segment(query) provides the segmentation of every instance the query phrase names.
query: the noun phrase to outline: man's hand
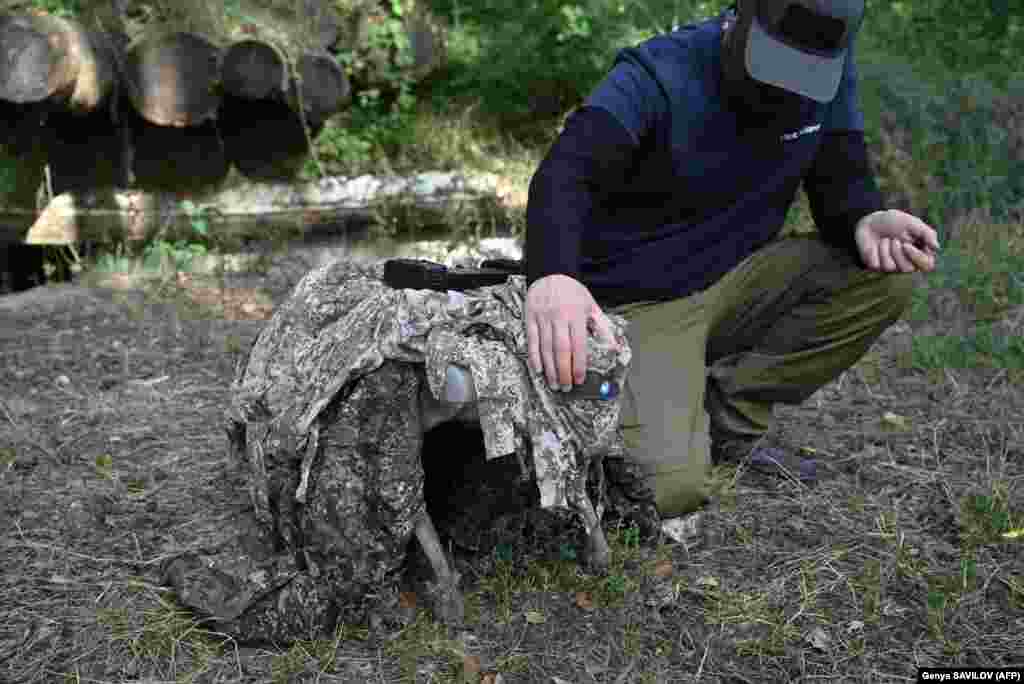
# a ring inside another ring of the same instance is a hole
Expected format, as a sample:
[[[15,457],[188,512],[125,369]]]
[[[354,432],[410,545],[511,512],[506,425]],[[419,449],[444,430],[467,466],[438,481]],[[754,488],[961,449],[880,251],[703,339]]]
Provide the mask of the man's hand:
[[[615,339],[610,322],[584,285],[569,276],[554,274],[536,280],[528,290],[526,300],[526,320],[529,362],[535,372],[544,371],[549,386],[567,391],[575,384],[584,383],[587,364],[586,337],[588,333],[588,322],[592,323],[599,337],[614,345]]]
[[[885,210],[871,213],[860,220],[855,228],[855,239],[863,262],[872,270],[887,272],[928,272],[935,268],[935,257],[940,247],[936,231],[915,216],[898,210]]]

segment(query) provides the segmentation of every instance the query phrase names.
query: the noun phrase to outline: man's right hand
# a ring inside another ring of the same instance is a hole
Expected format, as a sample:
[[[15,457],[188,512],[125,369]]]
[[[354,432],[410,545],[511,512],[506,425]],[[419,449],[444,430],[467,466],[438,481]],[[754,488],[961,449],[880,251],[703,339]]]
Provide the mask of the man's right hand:
[[[568,391],[573,385],[584,383],[587,364],[586,337],[588,333],[588,322],[592,323],[597,336],[609,343],[617,346],[611,324],[586,287],[576,280],[566,275],[554,274],[536,280],[528,289],[526,300],[526,319],[529,363],[536,373],[543,370],[550,387]]]

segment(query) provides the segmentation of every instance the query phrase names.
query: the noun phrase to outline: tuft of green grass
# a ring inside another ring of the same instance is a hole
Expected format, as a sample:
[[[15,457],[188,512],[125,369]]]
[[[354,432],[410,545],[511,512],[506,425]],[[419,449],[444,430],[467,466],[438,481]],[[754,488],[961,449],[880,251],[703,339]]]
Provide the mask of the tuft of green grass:
[[[430,658],[440,661],[442,669],[431,682],[457,684],[465,653],[460,643],[450,638],[446,627],[432,620],[427,611],[422,609],[417,612],[416,619],[401,631],[397,637],[389,641],[384,650],[386,655],[397,660],[401,670],[403,681],[418,681],[417,676],[418,661],[423,658]]]
[[[335,673],[338,647],[341,642],[350,639],[366,640],[365,630],[358,630],[341,624],[336,630],[333,637],[295,642],[288,650],[276,654],[271,661],[271,679],[276,684],[284,684],[298,680],[304,674],[317,678]]]
[[[134,636],[131,649],[139,655],[160,658],[173,658],[177,652],[191,651],[196,662],[201,664],[220,655],[222,651],[221,642],[212,635],[197,621],[193,615],[166,598],[160,596],[158,606],[144,612],[142,631]]]
[[[17,459],[17,453],[15,449],[7,447],[0,448],[0,470],[7,470],[13,466]]]
[[[881,561],[876,558],[869,558],[864,561],[859,574],[854,577],[851,583],[860,600],[862,613],[866,622],[870,624],[877,624],[881,617],[881,610],[884,591],[884,584]]]
[[[527,563],[517,562],[513,546],[501,543],[495,547],[493,571],[480,579],[477,590],[467,595],[467,601],[475,606],[476,602],[487,599],[494,602],[497,621],[508,624],[516,614],[516,596],[538,592],[556,592],[574,596],[585,595],[597,606],[619,606],[640,588],[645,570],[649,572],[652,561],[643,562],[639,528],[632,526],[608,530],[607,535],[611,556],[608,571],[602,576],[586,573],[576,558],[575,550],[563,544],[557,559],[532,559]],[[659,552],[663,555],[667,552],[663,549]]]
[[[967,495],[961,502],[961,543],[965,550],[970,550],[989,544],[1003,542],[1002,535],[1011,529],[1017,521],[1015,511],[1011,510],[1010,487],[1004,482],[998,481],[993,484],[991,493]]]
[[[704,616],[707,624],[712,625],[738,627],[751,630],[755,636],[736,639],[737,653],[759,657],[784,655],[787,644],[796,643],[800,638],[800,630],[787,618],[783,609],[774,605],[767,592],[752,592],[728,590],[717,582],[704,584]]]

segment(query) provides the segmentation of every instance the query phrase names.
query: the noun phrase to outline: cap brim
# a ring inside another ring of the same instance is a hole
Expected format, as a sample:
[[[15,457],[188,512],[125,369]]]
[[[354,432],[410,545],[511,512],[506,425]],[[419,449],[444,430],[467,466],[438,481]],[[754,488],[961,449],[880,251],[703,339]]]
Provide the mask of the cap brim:
[[[836,56],[827,57],[804,52],[789,46],[767,33],[756,19],[751,23],[746,52],[746,64],[749,75],[757,80],[801,95],[821,103],[828,103],[836,96],[843,71],[846,49],[841,50]]]

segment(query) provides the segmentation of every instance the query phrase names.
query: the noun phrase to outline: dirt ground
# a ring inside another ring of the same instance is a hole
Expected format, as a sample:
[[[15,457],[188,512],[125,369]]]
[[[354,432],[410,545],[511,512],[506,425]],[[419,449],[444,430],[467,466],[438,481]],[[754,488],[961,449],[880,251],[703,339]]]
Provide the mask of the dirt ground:
[[[288,647],[244,645],[204,629],[177,607],[161,581],[161,568],[248,501],[241,480],[227,459],[221,419],[233,371],[266,318],[304,269],[299,266],[228,284],[185,279],[154,285],[108,279],[107,286],[53,285],[0,299],[0,682],[551,682],[633,682],[916,681],[918,666],[1024,667],[1024,540],[1014,532],[1024,526],[1024,376],[999,368],[917,370],[908,363],[913,336],[955,325],[936,296],[930,322],[894,325],[860,364],[800,406],[779,408],[781,437],[817,456],[826,476],[815,486],[760,481],[731,468],[715,471],[715,499],[704,516],[703,536],[692,545],[639,543],[629,531],[609,529],[615,555],[609,577],[588,577],[571,558],[579,533],[524,512],[475,550],[457,552],[467,603],[467,628],[450,632],[422,614],[403,631],[383,635],[348,625],[320,640]],[[1009,330],[1022,335],[1024,312],[1017,312]]]

